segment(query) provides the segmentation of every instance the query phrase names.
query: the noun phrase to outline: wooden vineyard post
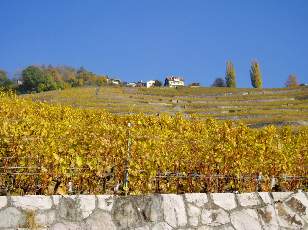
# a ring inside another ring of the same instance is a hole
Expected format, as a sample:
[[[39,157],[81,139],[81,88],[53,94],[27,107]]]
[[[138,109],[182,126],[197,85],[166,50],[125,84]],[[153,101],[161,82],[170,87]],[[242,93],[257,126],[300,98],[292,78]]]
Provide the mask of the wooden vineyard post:
[[[125,166],[124,179],[123,188],[125,192],[125,196],[129,195],[128,194],[129,186],[128,188],[129,184],[128,186],[129,180],[129,166],[130,156],[131,140],[130,133],[131,123],[128,123],[128,134],[127,151],[127,157],[125,162]]]

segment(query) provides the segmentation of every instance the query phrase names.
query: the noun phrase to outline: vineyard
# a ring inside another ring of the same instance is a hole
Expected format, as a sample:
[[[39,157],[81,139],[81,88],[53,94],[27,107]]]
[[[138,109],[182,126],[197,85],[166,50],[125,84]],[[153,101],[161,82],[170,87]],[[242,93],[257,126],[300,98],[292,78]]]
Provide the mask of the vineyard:
[[[253,191],[257,189],[267,191],[271,189],[270,184],[273,176],[279,183],[279,187],[286,190],[307,189],[308,141],[308,127],[293,129],[289,127],[279,128],[271,126],[260,129],[253,129],[244,124],[230,121],[220,121],[212,119],[202,119],[197,115],[184,116],[180,114],[171,115],[167,114],[151,115],[138,114],[124,115],[115,115],[101,109],[85,109],[62,105],[53,105],[21,98],[14,95],[2,93],[0,97],[0,185],[1,193],[22,194],[61,194],[77,192],[87,194],[123,192],[134,194],[142,194],[156,192],[194,192]],[[286,175],[294,177],[289,181]]]
[[[175,89],[163,87],[159,88],[105,87],[85,87],[81,88],[75,88],[58,91],[53,91],[36,94],[29,94],[21,97],[31,98],[34,101],[40,101],[55,104],[69,105],[77,108],[94,109],[105,109],[114,114],[118,114],[143,113],[148,114],[167,113],[172,115],[180,113],[188,117],[193,114],[198,114],[198,117],[206,119],[211,118],[221,120],[231,120],[240,121],[251,127],[261,127],[271,124],[278,126],[289,125],[297,126],[308,125],[308,87],[290,88],[262,89],[243,89],[223,87],[219,88],[192,88],[186,87]]]

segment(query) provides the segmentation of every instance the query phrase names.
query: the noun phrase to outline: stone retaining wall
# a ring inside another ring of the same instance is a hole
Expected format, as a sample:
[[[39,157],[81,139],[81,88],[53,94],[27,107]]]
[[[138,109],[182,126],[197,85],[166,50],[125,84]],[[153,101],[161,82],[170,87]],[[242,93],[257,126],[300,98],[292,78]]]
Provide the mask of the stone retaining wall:
[[[251,230],[258,229],[308,229],[308,194],[304,192],[288,193],[289,192],[279,193],[246,193],[242,194],[222,193],[215,193],[211,194],[197,193],[180,195],[170,194],[143,196],[132,196],[124,197],[104,195],[56,196],[0,196],[0,229],[53,229],[57,230],[90,229],[94,230],[101,229],[108,230],[121,229],[148,230],[195,229],[199,230],[214,229],[247,229]]]

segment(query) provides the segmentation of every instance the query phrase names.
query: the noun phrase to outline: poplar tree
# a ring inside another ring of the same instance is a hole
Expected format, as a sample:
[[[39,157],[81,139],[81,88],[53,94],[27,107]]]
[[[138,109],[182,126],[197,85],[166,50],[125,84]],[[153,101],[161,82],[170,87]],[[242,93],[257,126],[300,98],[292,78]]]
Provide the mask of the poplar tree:
[[[253,62],[252,60],[250,72],[251,83],[254,88],[262,88],[262,77],[259,64],[258,62],[254,60]]]
[[[233,63],[231,61],[227,61],[226,68],[226,77],[225,75],[226,83],[227,87],[236,88],[236,75]]]
[[[290,74],[285,84],[286,87],[291,88],[297,87],[299,85],[298,83],[297,76],[294,74]]]

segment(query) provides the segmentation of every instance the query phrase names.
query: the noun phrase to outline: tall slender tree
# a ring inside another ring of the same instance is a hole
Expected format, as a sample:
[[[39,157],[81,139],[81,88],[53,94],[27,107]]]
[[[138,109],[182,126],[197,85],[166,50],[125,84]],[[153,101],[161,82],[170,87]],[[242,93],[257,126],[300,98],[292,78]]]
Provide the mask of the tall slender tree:
[[[299,85],[298,83],[297,76],[294,74],[290,74],[288,77],[288,78],[285,84],[286,87],[291,88],[297,87]]]
[[[252,86],[255,88],[262,88],[262,77],[259,64],[256,60],[253,60],[251,64],[250,74],[251,82]]]
[[[233,63],[231,61],[227,61],[226,66],[226,77],[225,75],[226,83],[227,87],[235,88],[236,86],[236,75]]]

